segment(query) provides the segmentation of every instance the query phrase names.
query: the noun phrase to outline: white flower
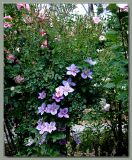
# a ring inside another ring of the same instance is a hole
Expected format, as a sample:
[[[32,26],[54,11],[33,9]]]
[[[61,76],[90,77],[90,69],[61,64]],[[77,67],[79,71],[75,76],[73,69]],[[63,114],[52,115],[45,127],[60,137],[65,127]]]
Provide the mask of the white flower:
[[[34,142],[35,141],[31,138],[29,138],[28,141],[29,142],[25,145],[27,146],[31,146]]]
[[[9,89],[12,91],[16,88],[13,86]]]
[[[106,111],[109,111],[110,108],[110,104],[105,103],[107,104],[102,108]]]
[[[120,8],[124,8],[129,5],[127,4],[118,4],[116,5]]]
[[[96,50],[98,53],[103,51],[103,49],[98,49]]]
[[[102,35],[99,37],[100,42],[101,41],[105,41],[106,39],[106,37]]]
[[[16,51],[20,52],[20,48],[16,48]]]

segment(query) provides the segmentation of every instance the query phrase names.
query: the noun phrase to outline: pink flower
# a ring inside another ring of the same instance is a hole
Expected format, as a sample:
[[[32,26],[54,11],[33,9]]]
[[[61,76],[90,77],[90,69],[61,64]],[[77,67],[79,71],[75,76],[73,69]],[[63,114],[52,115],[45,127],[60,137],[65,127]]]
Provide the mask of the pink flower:
[[[9,54],[6,58],[8,60],[10,60],[14,62],[15,58],[16,59],[14,55],[13,54]]]
[[[24,77],[23,77],[19,75],[14,78],[15,82],[19,84],[24,82]]]
[[[32,22],[32,18],[29,16],[27,16],[23,19],[26,24],[31,24]]]
[[[41,37],[42,36],[46,35],[46,32],[42,30],[40,32]]]
[[[9,16],[5,16],[4,19],[8,20],[12,20],[12,18],[9,14]]]
[[[46,18],[45,17],[44,13],[42,13],[40,12],[38,16],[39,20],[42,21]]]
[[[19,10],[23,9],[23,8],[28,10],[29,12],[30,10],[30,5],[29,4],[21,3],[17,3],[17,9]]]
[[[25,8],[29,11],[30,11],[30,5],[29,4],[25,4]]]
[[[56,91],[55,96],[57,97],[61,97],[63,94],[63,87],[62,86],[58,86],[60,87],[56,88]]]
[[[25,3],[17,3],[17,9],[19,10],[23,8],[25,8]]]
[[[15,29],[14,34],[17,34],[17,31]]]
[[[4,23],[4,28],[11,28],[12,26],[13,25],[7,22]]]
[[[5,54],[6,53],[10,53],[10,51],[6,49],[4,49]]]
[[[41,47],[42,48],[47,48],[48,46],[48,41],[46,40],[42,42]]]
[[[70,93],[74,91],[74,89],[70,87],[69,83],[67,82],[63,87],[62,85],[63,89],[62,87],[63,91],[63,93],[66,97],[68,94],[69,93]]]
[[[128,12],[128,4],[117,4],[117,5],[121,10],[121,12]]]
[[[96,17],[93,17],[93,20],[95,24],[97,24],[102,21],[100,19],[98,16],[94,16]]]

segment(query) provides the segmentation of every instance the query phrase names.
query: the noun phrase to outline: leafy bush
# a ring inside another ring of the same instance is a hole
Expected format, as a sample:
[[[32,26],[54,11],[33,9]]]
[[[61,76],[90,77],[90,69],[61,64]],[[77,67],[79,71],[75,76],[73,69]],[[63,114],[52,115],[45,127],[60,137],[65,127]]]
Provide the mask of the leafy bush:
[[[109,20],[106,24],[107,32],[104,32],[103,20],[94,17],[71,14],[76,5],[64,4],[50,5],[50,9],[45,10],[44,16],[38,13],[34,4],[4,4],[4,64],[5,77],[4,88],[4,120],[5,134],[7,138],[9,148],[6,151],[6,155],[13,156],[55,156],[68,155],[66,143],[71,142],[74,148],[73,138],[75,140],[70,133],[73,124],[77,124],[84,119],[90,122],[96,122],[101,123],[103,118],[110,122],[112,127],[110,133],[114,135],[114,139],[117,143],[117,154],[120,155],[120,145],[123,139],[122,128],[122,123],[127,124],[128,104],[128,54],[126,53],[128,48],[127,40],[123,36],[127,30],[127,13],[117,11],[116,5],[109,5],[109,8],[113,13]],[[102,111],[99,103],[101,98],[105,98],[107,102],[110,106],[110,112]],[[88,135],[90,149],[92,149],[93,142]],[[98,135],[104,138],[102,146],[106,144],[107,140],[104,135]],[[80,147],[81,151],[87,148],[85,142]],[[91,109],[90,112],[84,115],[84,109]],[[89,130],[88,132],[96,139],[98,138]],[[97,51],[98,49],[102,50],[99,54]],[[103,37],[107,38],[102,40]],[[118,129],[116,130],[117,125]]]

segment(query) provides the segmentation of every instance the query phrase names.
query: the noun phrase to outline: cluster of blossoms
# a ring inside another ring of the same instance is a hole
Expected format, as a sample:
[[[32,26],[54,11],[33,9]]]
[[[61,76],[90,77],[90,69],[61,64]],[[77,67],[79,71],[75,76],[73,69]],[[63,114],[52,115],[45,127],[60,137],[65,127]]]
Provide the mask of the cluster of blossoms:
[[[56,130],[56,123],[54,122],[49,122],[51,123],[39,121],[37,126],[36,129],[39,130],[39,133],[42,134],[45,132],[51,133],[51,132]]]
[[[9,15],[7,16],[5,16],[4,19],[5,20],[4,24],[4,28],[12,28],[13,24],[11,23],[9,22],[11,22],[13,18]],[[19,3],[16,5],[18,10],[25,9],[29,11],[30,11],[30,5],[25,3]],[[27,17],[24,19],[26,23],[31,23],[31,18],[29,17]]]
[[[46,38],[41,44],[41,48],[43,49],[44,48],[48,48],[48,40]],[[46,34],[46,33],[42,28],[40,31],[40,34],[43,38]]]
[[[56,101],[51,104],[47,104],[44,102],[42,103],[40,107],[38,107],[38,112],[41,116],[45,113],[53,115],[57,115],[58,118],[69,118],[68,109],[67,107],[63,108],[59,107],[61,106],[55,103],[59,102],[64,99],[64,97],[68,96],[68,94],[73,92],[75,90],[71,87],[75,87],[76,85],[77,84],[72,81],[72,78],[68,78],[67,80],[63,80],[62,83],[63,84],[59,86],[55,89],[55,93],[53,93],[52,99]],[[61,131],[65,131],[65,127],[61,128],[59,125],[56,129],[56,122],[50,121],[52,122],[42,122],[40,119],[36,128],[39,132],[39,134],[43,135],[44,134],[50,133],[56,130],[57,129]],[[80,71],[80,69],[74,64],[70,65],[72,66],[66,67],[67,71],[66,74],[75,77]],[[92,79],[92,71],[89,69],[85,69],[85,67],[82,71],[81,76],[84,79],[88,79],[86,78]],[[38,99],[42,99],[46,98],[46,94],[45,91],[43,91],[39,93]],[[95,65],[96,63],[96,61],[94,61],[90,58],[88,58],[84,61],[91,65]],[[73,137],[77,144],[80,144],[80,140],[78,136],[74,135]],[[64,139],[59,142],[62,145],[66,143],[66,140]],[[44,143],[45,139],[44,137],[44,141],[43,141]],[[47,136],[43,136],[45,137]],[[45,32],[44,33],[45,35]]]
[[[13,21],[12,20],[12,18],[9,14],[8,16],[5,16],[4,19],[5,20],[4,24],[4,28],[12,28],[13,24],[9,22]]]
[[[64,108],[62,109],[61,110],[60,105],[57,105],[55,102],[51,104],[48,104],[47,107],[45,103],[41,103],[43,104],[39,107],[38,108],[38,114],[39,112],[42,116],[44,113],[49,113],[53,115],[56,115],[59,109],[58,117],[60,118],[65,117],[65,118],[69,118],[68,112],[68,108]]]

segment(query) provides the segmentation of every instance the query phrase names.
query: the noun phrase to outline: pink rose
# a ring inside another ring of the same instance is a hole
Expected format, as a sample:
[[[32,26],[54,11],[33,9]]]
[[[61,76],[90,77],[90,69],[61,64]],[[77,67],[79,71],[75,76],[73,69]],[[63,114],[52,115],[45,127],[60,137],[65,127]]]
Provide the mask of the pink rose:
[[[46,40],[42,42],[41,47],[42,48],[47,48],[48,46],[48,41]]]
[[[7,60],[11,60],[13,63],[15,59],[16,59],[14,55],[12,54],[10,54],[7,56],[6,57]]]
[[[23,8],[25,8],[25,3],[17,3],[17,9],[19,10]]]
[[[24,77],[23,77],[19,75],[14,78],[15,82],[19,84],[24,82]]]
[[[41,37],[42,36],[46,35],[46,32],[42,30],[40,32]]]
[[[30,11],[30,5],[29,4],[25,4],[25,8],[29,11]]]
[[[97,24],[102,21],[100,19],[98,16],[94,16],[96,17],[93,17],[93,20],[95,24]]]
[[[13,25],[7,22],[4,22],[4,28],[11,28]]]
[[[9,14],[9,16],[5,16],[4,19],[8,20],[12,20],[12,18]]]
[[[30,10],[30,5],[29,4],[21,3],[17,3],[17,9],[19,10],[23,9],[23,8],[28,10],[29,12]]]

